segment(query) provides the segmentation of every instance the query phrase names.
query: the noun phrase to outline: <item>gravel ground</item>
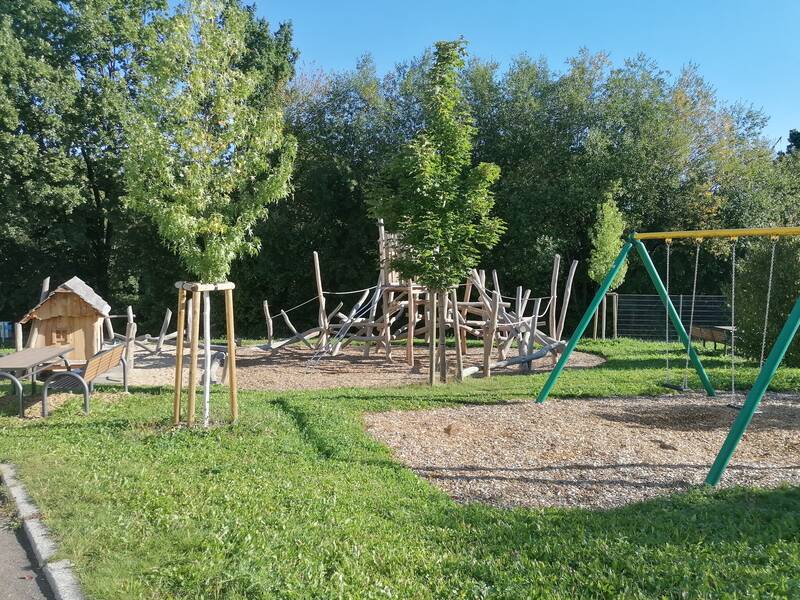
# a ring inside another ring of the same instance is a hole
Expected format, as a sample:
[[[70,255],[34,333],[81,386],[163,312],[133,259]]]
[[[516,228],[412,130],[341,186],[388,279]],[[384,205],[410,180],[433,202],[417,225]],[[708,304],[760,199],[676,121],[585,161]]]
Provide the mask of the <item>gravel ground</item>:
[[[390,446],[395,456],[460,502],[482,502],[505,507],[518,506],[543,507],[547,506],[608,508],[684,490],[703,481],[736,413],[725,405],[731,400],[725,397],[711,398],[701,394],[684,394],[654,398],[552,399],[543,405],[527,402],[416,411],[397,411],[365,415],[365,424],[370,434]],[[772,487],[783,483],[800,484],[800,395],[769,394],[743,439],[721,484]]]
[[[426,350],[421,347],[415,349],[415,367],[410,368],[405,361],[405,347],[393,348],[393,361],[387,363],[384,352],[372,350],[368,357],[364,357],[364,348],[349,346],[335,357],[326,356],[310,364],[315,351],[299,345],[281,349],[273,354],[248,346],[237,348],[237,371],[239,388],[246,390],[272,390],[279,391],[321,389],[344,387],[385,387],[424,383],[428,373]],[[139,386],[174,385],[175,348],[170,346],[160,355],[147,355],[142,352],[137,353],[130,384]],[[603,364],[604,358],[575,351],[568,364],[574,367],[589,367]],[[465,367],[482,362],[482,348],[468,348]],[[550,370],[550,358],[534,361],[534,370]],[[493,370],[493,377],[521,372],[516,367]],[[120,383],[121,375],[117,372],[110,374],[109,380]],[[188,365],[184,371],[184,383],[188,378]]]

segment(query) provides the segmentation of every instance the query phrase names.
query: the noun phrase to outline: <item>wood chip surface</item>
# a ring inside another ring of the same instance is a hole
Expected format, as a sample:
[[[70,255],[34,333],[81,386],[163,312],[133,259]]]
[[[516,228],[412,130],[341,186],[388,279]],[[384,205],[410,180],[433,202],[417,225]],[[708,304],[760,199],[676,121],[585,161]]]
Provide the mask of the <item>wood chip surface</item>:
[[[610,508],[680,491],[702,483],[737,413],[725,405],[732,400],[727,396],[710,398],[702,394],[678,394],[654,398],[552,399],[539,406],[530,400],[524,402],[416,411],[397,411],[364,415],[367,432],[390,447],[396,457],[458,501],[487,503],[499,506]],[[777,486],[783,483],[800,484],[800,395],[768,394],[738,448],[720,485]]]
[[[372,349],[369,356],[364,356],[364,347],[350,345],[335,357],[325,356],[318,360],[311,360],[315,351],[299,345],[281,349],[274,353],[265,352],[255,347],[241,347],[237,349],[237,372],[239,388],[245,390],[270,390],[279,391],[363,387],[386,387],[425,383],[428,375],[427,350],[421,347],[415,348],[415,366],[411,367],[405,362],[405,347],[395,347],[392,354],[393,361],[387,361],[384,351]],[[168,347],[159,355],[148,354],[141,351],[136,354],[135,365],[130,382],[132,386],[174,386],[175,347]],[[575,351],[567,365],[571,367],[592,367],[606,362],[602,357]],[[480,364],[482,357],[482,348],[469,348],[464,366]],[[492,377],[519,374],[517,366],[493,370]],[[534,371],[551,369],[550,357],[534,361]],[[121,372],[117,368],[107,379],[114,383],[121,383]],[[188,351],[184,363],[184,385],[188,378]],[[448,351],[451,365],[454,363],[454,351],[451,347]],[[202,356],[198,370],[198,381],[202,370]]]

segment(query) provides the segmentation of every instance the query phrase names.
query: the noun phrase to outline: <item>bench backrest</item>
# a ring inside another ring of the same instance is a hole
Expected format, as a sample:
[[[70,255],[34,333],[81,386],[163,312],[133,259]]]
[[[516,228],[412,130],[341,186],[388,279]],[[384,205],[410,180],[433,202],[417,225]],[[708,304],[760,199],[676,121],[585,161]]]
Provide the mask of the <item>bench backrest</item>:
[[[696,325],[692,327],[691,333],[693,338],[696,339],[714,342],[727,343],[727,339],[728,337],[725,331],[710,327],[696,326]]]
[[[122,359],[125,348],[125,344],[119,344],[100,352],[91,357],[87,362],[84,369],[83,377],[85,381],[89,382],[93,381],[96,377],[108,371],[118,365]]]

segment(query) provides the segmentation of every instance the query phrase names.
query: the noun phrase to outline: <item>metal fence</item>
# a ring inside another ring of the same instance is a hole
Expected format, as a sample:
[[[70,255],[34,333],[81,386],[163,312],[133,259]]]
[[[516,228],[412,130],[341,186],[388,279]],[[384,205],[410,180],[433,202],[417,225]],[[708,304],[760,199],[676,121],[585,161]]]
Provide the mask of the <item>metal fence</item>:
[[[658,295],[619,294],[617,302],[616,331],[618,336],[630,337],[651,340],[664,340],[666,331],[665,308]],[[693,324],[697,326],[714,326],[730,324],[730,310],[727,297],[719,295],[697,295],[695,301]],[[691,295],[669,295],[687,331],[691,315]],[[670,340],[677,340],[677,334],[670,323]],[[613,310],[614,303],[608,302],[609,307]],[[610,314],[610,321],[615,321]]]

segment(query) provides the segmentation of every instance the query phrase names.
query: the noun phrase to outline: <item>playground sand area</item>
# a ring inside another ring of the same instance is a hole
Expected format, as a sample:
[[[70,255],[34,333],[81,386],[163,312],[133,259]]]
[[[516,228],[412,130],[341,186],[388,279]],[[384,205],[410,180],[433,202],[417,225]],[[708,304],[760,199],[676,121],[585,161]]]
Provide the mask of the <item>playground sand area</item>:
[[[551,399],[540,406],[532,401],[414,411],[394,411],[364,415],[367,432],[390,447],[395,457],[460,502],[480,502],[499,506],[611,508],[681,491],[702,483],[737,413],[726,405],[732,400],[726,395],[714,398],[692,393],[655,397],[576,399]],[[800,395],[770,393],[765,396],[760,412],[755,415],[722,480],[721,486],[742,485],[772,488],[785,483],[800,485]]]
[[[384,351],[372,349],[369,356],[364,356],[364,346],[347,346],[336,356],[324,356],[316,360],[314,350],[300,346],[283,347],[275,353],[266,352],[254,346],[237,347],[237,375],[238,387],[243,390],[264,390],[279,391],[366,387],[385,387],[426,383],[428,375],[427,349],[420,347],[415,348],[415,367],[410,367],[405,360],[405,347],[393,347],[393,362],[387,362]],[[174,386],[175,347],[169,347],[156,356],[137,352],[130,386]],[[575,352],[568,363],[572,367],[591,367],[606,361],[597,355]],[[469,348],[464,365],[481,364],[482,348]],[[551,370],[551,359],[547,357],[533,362],[534,372]],[[521,373],[517,367],[493,370],[492,377]],[[109,381],[116,383],[121,382],[121,374],[117,372],[109,375]],[[188,366],[184,367],[184,382],[188,380]],[[449,348],[451,363],[454,362],[454,350]],[[189,363],[187,352],[184,364]]]

